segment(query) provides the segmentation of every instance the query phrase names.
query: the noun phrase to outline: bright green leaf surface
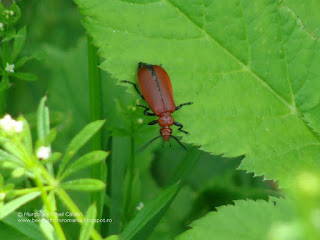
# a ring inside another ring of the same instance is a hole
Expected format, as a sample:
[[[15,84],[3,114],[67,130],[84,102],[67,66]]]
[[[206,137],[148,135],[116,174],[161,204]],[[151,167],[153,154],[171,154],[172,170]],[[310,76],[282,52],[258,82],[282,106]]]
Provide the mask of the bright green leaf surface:
[[[284,238],[277,236],[280,238],[273,238],[273,232],[282,226],[286,226],[295,214],[292,208],[288,207],[288,201],[282,200],[277,201],[277,207],[271,201],[270,203],[261,200],[256,202],[251,200],[247,201],[239,200],[241,201],[236,201],[236,206],[225,206],[218,208],[218,212],[211,212],[191,225],[192,230],[187,231],[176,239],[179,240],[213,240],[211,239],[220,240],[245,240],[294,239],[292,238]]]
[[[33,192],[28,194],[27,194],[17,198],[9,202],[3,206],[0,210],[0,219],[4,218],[17,209],[28,202],[34,199],[40,195],[40,192]]]
[[[169,74],[171,78],[177,104],[193,100],[194,105],[185,107],[173,115],[191,134],[183,138],[184,142],[201,145],[203,150],[216,154],[223,154],[228,157],[246,155],[240,167],[267,178],[279,180],[282,187],[292,187],[287,178],[301,171],[312,171],[319,166],[318,157],[320,153],[319,138],[315,132],[320,133],[320,78],[319,74],[320,64],[320,42],[306,30],[292,10],[275,0],[250,1],[246,0],[207,1],[197,0],[190,2],[180,0],[148,1],[134,1],[76,0],[82,14],[86,16],[83,22],[88,31],[93,37],[95,44],[99,46],[101,56],[107,59],[102,65],[103,69],[111,73],[113,77],[122,80],[136,81],[137,65],[139,61],[156,64],[162,64]]]
[[[298,16],[302,21],[303,25],[306,27],[307,31],[309,31],[313,34],[315,34],[319,39],[320,35],[320,17],[319,13],[320,7],[320,1],[316,0],[283,0],[284,4],[292,9]]]
[[[61,179],[62,179],[82,169],[86,168],[90,166],[98,163],[104,160],[108,155],[108,153],[103,151],[97,150],[99,151],[94,151],[87,154],[86,154],[78,159],[68,167],[64,173],[62,174]]]
[[[78,180],[74,180],[61,183],[61,187],[65,189],[66,190],[85,191],[97,191],[101,190],[105,188],[105,186],[104,182],[101,181],[96,179],[76,179]]]
[[[81,148],[89,141],[91,137],[99,131],[103,125],[105,121],[101,120],[97,120],[97,121],[92,122],[85,126],[72,140],[68,146],[66,150],[66,154],[62,160],[58,173],[58,177],[60,175],[73,156],[78,152],[80,148]]]

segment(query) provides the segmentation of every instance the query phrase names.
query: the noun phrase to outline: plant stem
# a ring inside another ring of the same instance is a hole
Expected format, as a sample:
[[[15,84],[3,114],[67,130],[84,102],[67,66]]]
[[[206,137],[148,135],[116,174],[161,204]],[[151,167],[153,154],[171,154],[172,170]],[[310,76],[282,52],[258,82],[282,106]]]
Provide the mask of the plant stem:
[[[92,40],[89,35],[87,36],[88,50],[88,62],[90,97],[90,121],[93,121],[101,119],[101,83],[100,72],[98,67],[100,64],[100,60],[97,54],[98,49],[91,44]],[[96,201],[97,211],[97,219],[102,217],[103,204],[105,192],[99,192],[95,192],[91,193],[91,204]],[[91,177],[97,179],[101,179],[99,180],[105,181],[106,170],[106,166],[102,163],[96,165],[92,167],[91,173]],[[91,140],[91,151],[102,149],[101,142],[101,135],[99,131]],[[95,225],[98,230],[100,227],[100,223],[99,223]]]
[[[54,220],[53,223],[52,223],[58,236],[60,240],[62,240],[66,239],[66,238],[62,229],[58,221],[58,218],[56,214],[53,214],[53,208],[49,199],[47,193],[41,180],[39,176],[35,176],[35,181],[41,191],[41,196],[44,204],[46,208],[50,215],[50,219],[51,218]]]
[[[112,139],[111,161],[109,165],[110,173],[110,184],[109,190],[111,206],[109,212],[109,216],[108,218],[112,219],[112,224],[108,224],[108,235],[120,234],[121,229],[121,219],[123,212],[123,197],[124,181],[125,177],[124,177],[126,166],[126,159],[130,159],[131,150],[130,152],[131,144],[131,139],[128,137],[118,137],[114,136]]]
[[[10,62],[9,47],[9,43],[10,42],[6,41],[2,43],[2,79],[0,89],[0,115],[2,116],[6,111],[6,100],[7,90],[9,86],[9,77],[7,71],[5,70],[6,68],[6,64]]]
[[[19,196],[27,194],[33,192],[37,192],[42,190],[38,187],[34,187],[32,188],[21,189],[13,190],[13,194],[16,196]],[[54,189],[54,187],[52,186],[44,186],[42,189],[47,192],[48,191],[50,191]]]
[[[132,192],[134,179],[135,169],[135,146],[134,135],[134,131],[133,131],[130,137],[130,146],[131,148],[128,166],[128,186],[126,196],[124,203],[125,222],[123,223],[125,224],[129,222],[131,217],[131,211],[130,207],[132,206]],[[133,126],[131,127],[132,131],[134,129]]]
[[[66,204],[66,205],[71,212],[74,213],[74,217],[79,220],[80,225],[82,225],[84,221],[85,217],[84,216],[81,212],[79,208],[77,206],[72,200],[69,196],[63,189],[59,188],[57,190],[57,194],[64,204]],[[102,238],[97,231],[98,230],[93,229],[91,233],[91,236],[93,240],[102,240]]]

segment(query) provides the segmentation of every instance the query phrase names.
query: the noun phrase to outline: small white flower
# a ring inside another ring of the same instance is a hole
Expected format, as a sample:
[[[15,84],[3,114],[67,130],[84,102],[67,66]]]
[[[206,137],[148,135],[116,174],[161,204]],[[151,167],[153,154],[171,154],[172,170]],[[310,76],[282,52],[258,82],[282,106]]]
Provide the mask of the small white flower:
[[[12,129],[13,125],[13,121],[14,121],[8,113],[7,115],[6,115],[1,119],[0,120],[0,125],[2,129],[6,131],[10,131]]]
[[[142,210],[143,206],[144,208],[144,203],[142,202],[140,202],[138,206],[135,208],[139,211]]]
[[[140,118],[137,120],[139,124],[142,124],[143,123],[143,119],[141,118]]]
[[[14,11],[10,10],[9,13],[12,17],[14,15]]]
[[[11,118],[12,117],[8,114],[7,114],[1,119],[0,120],[0,126],[3,130],[7,132],[12,131],[18,133],[22,132],[23,128],[23,122],[21,121],[17,121]]]
[[[51,148],[49,147],[42,146],[38,149],[37,153],[37,157],[40,159],[48,159],[50,157],[51,153]]]
[[[14,71],[15,66],[16,65],[7,63],[6,66],[5,70],[8,72],[9,72],[13,73]]]
[[[1,21],[0,23],[0,30],[3,31],[4,29],[4,25]]]
[[[23,128],[23,122],[21,121],[15,121],[13,125],[13,127],[14,131],[18,133],[22,132]]]

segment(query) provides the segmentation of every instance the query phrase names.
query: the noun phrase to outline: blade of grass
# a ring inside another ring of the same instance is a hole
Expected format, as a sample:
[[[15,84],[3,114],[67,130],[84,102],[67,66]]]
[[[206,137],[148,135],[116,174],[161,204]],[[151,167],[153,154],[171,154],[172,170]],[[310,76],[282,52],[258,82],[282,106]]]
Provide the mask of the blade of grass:
[[[170,205],[174,198],[179,188],[179,182],[165,189],[154,199],[146,204],[138,214],[129,223],[125,229],[120,236],[120,240],[133,240],[131,239],[141,240],[146,239],[153,230],[160,220]]]
[[[155,199],[148,203],[146,205],[129,223],[121,235],[119,239],[128,240],[134,239],[139,240],[147,239],[148,237],[164,215],[177,194],[181,188],[185,180],[188,176],[192,170],[195,164],[198,160],[202,152],[194,148],[187,152],[185,156],[181,161],[174,174],[173,174],[168,182],[169,186],[160,193]]]
[[[130,137],[112,137],[112,152],[110,168],[110,188],[109,192],[111,201],[111,205],[109,213],[109,218],[112,219],[112,224],[108,224],[108,235],[116,234],[120,233],[121,227],[122,207],[123,199],[124,177],[126,165],[126,159],[129,159],[131,155],[131,141]]]
[[[166,185],[169,186],[177,182],[178,181],[180,181],[180,185],[182,185],[187,177],[188,177],[192,170],[195,165],[200,157],[200,156],[202,153],[201,151],[194,147],[182,158],[179,164],[172,175],[169,179]]]
[[[100,60],[97,54],[98,49],[91,44],[92,40],[90,36],[87,37],[88,49],[89,84],[90,92],[90,120],[93,121],[101,119],[101,82],[100,71],[98,67],[100,64]],[[96,203],[97,209],[97,217],[98,219],[102,217],[103,206],[105,191],[99,192],[91,192],[91,204]],[[106,172],[106,167],[104,163],[101,163],[91,167],[91,178],[99,179],[105,182]],[[93,151],[102,149],[101,142],[101,136],[100,132],[91,139],[91,150]],[[100,228],[100,223],[98,223],[94,226],[98,229]]]

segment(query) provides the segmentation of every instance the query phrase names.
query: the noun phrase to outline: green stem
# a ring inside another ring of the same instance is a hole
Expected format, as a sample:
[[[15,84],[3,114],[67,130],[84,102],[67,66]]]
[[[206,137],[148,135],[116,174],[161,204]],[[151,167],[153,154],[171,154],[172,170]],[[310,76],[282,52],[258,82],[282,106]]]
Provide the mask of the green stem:
[[[130,145],[131,149],[129,161],[128,166],[128,186],[126,196],[124,203],[124,211],[125,215],[124,224],[128,223],[130,220],[132,216],[131,215],[132,199],[132,197],[133,191],[132,193],[134,179],[135,169],[135,148],[134,133],[133,131],[130,137]],[[135,129],[133,127],[133,125],[131,129]]]
[[[90,121],[93,121],[101,119],[101,83],[100,72],[98,67],[100,64],[100,60],[97,54],[98,49],[91,44],[92,40],[89,35],[87,38],[88,46],[88,57],[89,77],[90,99]],[[96,202],[97,208],[97,218],[101,218],[103,209],[103,203],[105,192],[91,192],[91,203]],[[97,179],[101,179],[99,180],[105,181],[106,170],[106,166],[102,163],[96,165],[92,167],[91,173],[91,177]],[[97,133],[91,140],[91,151],[102,149],[101,144],[101,134]],[[100,223],[99,223],[95,225],[98,230],[100,227]]]
[[[16,196],[20,196],[33,192],[37,192],[42,190],[38,187],[32,187],[34,188],[29,188],[23,189],[13,190],[13,194]],[[52,186],[45,186],[41,189],[47,192],[48,191],[50,191],[54,189],[54,187]]]
[[[58,221],[58,218],[56,214],[53,214],[54,211],[53,210],[54,207],[52,206],[46,191],[42,182],[39,176],[35,176],[35,181],[41,191],[41,195],[43,202],[46,207],[46,208],[49,213],[51,218],[54,220],[53,223],[52,223],[58,236],[60,240],[62,240],[66,239],[66,238],[62,229]]]
[[[126,166],[126,160],[130,158],[131,152],[130,150],[131,146],[131,139],[128,137],[121,137],[113,136],[112,139],[111,160],[108,166],[110,172],[109,187],[108,192],[109,190],[110,201],[111,205],[108,218],[112,219],[112,224],[108,224],[108,235],[120,234],[121,229],[121,223],[123,211],[123,195],[124,183],[125,175],[124,177]],[[127,200],[125,200],[126,205]]]
[[[57,194],[58,196],[71,212],[74,213],[75,218],[78,219],[81,226],[84,222],[85,217],[84,216],[81,212],[79,208],[77,206],[72,200],[69,196],[63,189],[59,188],[57,190]],[[99,234],[94,228],[91,233],[91,236],[93,240],[102,240],[102,238]]]
[[[6,111],[6,100],[7,90],[9,86],[9,77],[7,71],[5,70],[7,62],[8,63],[10,63],[9,47],[9,43],[10,42],[6,41],[2,43],[2,78],[0,88],[0,115],[2,116]]]

